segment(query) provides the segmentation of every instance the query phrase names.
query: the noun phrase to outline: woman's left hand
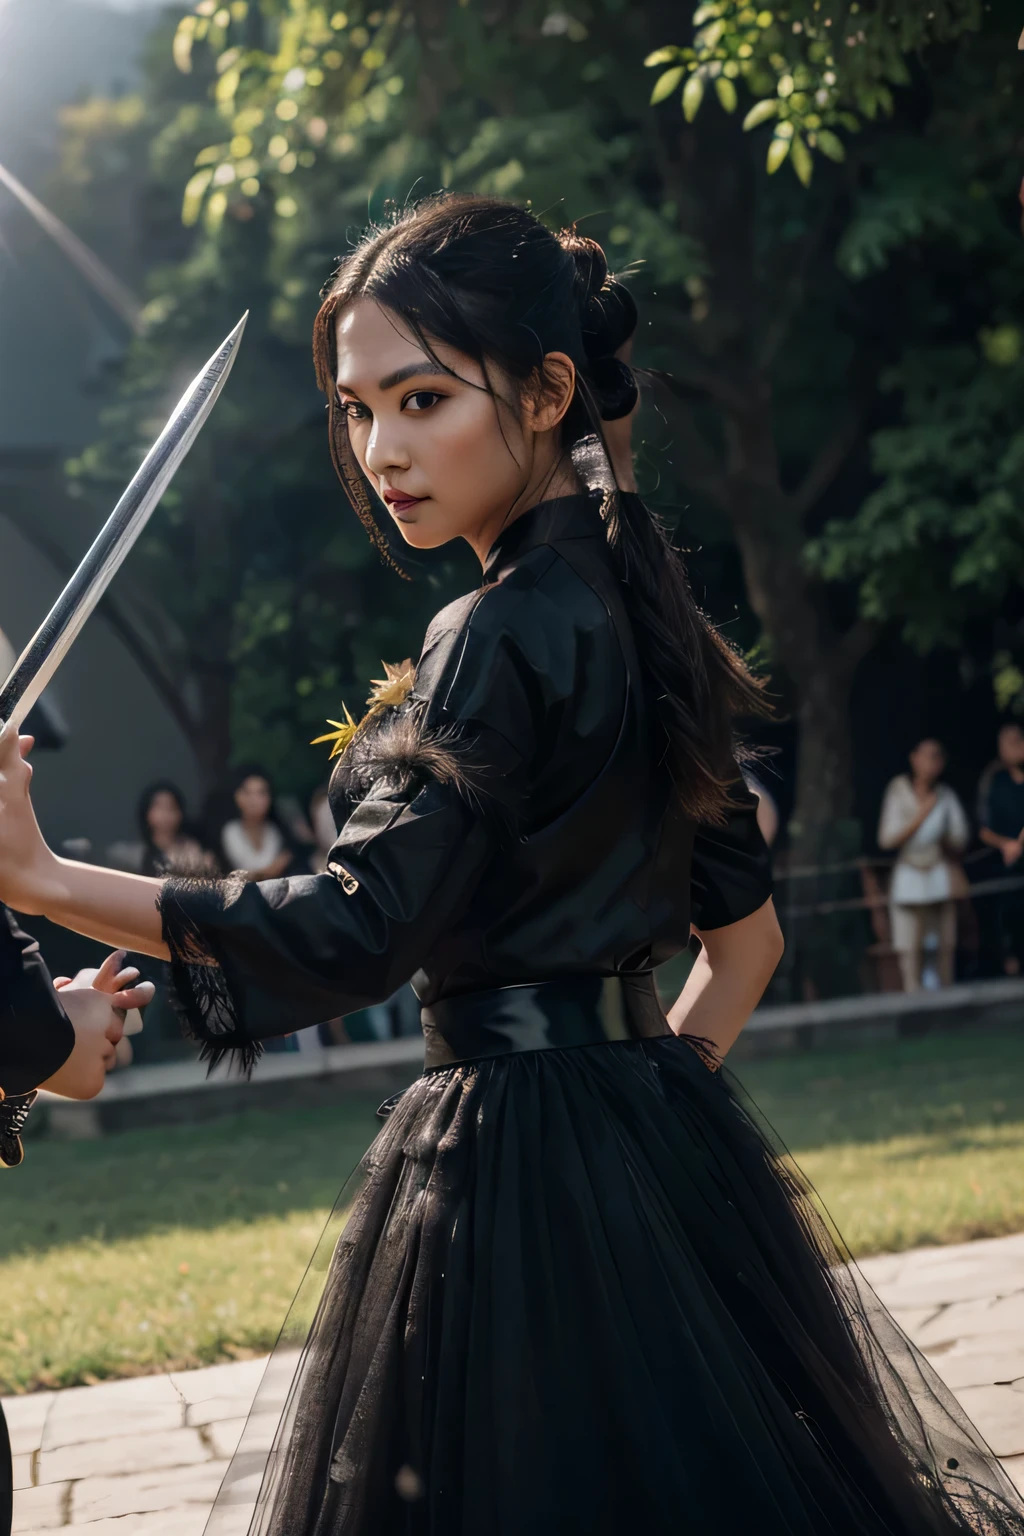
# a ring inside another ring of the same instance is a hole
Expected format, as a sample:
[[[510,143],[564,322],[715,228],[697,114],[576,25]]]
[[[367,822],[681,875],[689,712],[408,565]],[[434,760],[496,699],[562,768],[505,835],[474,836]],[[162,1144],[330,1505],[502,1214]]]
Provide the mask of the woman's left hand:
[[[55,884],[56,859],[44,841],[36,819],[30,796],[32,768],[27,759],[34,742],[32,736],[19,737],[16,730],[7,724],[0,733],[0,899],[18,911],[36,915],[45,912],[47,894]]]

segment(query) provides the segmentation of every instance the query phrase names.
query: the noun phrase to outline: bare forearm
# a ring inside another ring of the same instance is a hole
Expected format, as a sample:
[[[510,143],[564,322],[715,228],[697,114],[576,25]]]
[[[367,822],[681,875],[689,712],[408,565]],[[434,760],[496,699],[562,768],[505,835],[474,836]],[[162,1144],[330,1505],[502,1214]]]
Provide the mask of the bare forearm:
[[[773,907],[770,901],[763,909],[740,922],[700,935],[702,950],[681,993],[668,1015],[669,1026],[677,1033],[695,1035],[711,1042],[720,1058],[726,1056],[760,1000],[781,956],[783,945]]]
[[[157,906],[162,884],[160,880],[56,858],[47,872],[46,889],[41,905],[42,914],[55,923],[114,947],[128,949],[162,959],[169,959],[169,952],[163,941],[161,918]]]
[[[712,1043],[718,1056],[723,1058],[734,1044],[761,997],[771,972],[754,979],[749,972],[712,970],[706,951],[702,950],[680,995],[667,1016],[670,1026],[677,1034],[695,1035]]]

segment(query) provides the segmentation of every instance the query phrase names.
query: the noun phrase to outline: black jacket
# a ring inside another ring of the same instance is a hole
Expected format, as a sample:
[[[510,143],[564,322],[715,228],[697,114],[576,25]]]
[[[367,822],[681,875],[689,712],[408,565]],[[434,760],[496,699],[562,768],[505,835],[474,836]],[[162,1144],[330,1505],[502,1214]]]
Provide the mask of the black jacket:
[[[586,494],[541,504],[510,525],[491,549],[481,588],[444,609],[430,624],[409,698],[384,711],[343,756],[330,788],[339,834],[325,873],[260,883],[168,881],[162,903],[174,983],[192,1028],[213,1054],[343,1014],[384,999],[409,978],[426,1005],[459,992],[570,976],[648,971],[687,945],[691,921],[707,930],[748,916],[771,896],[768,854],[756,824],[756,801],[738,777],[727,827],[697,827],[677,806],[664,765],[664,738],[653,715],[600,512],[600,496]]]
[[[0,904],[0,1087],[9,1098],[25,1095],[54,1074],[70,1056],[74,1043],[74,1030],[55,992],[37,944],[19,928],[12,913]]]

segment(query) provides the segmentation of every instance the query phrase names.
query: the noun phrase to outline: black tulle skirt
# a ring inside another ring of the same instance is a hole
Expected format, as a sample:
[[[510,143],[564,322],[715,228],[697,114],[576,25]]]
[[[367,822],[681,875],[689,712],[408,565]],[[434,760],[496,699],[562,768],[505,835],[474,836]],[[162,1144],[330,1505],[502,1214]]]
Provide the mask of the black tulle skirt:
[[[731,1536],[922,1536],[926,1533],[1024,1534],[1024,1504],[964,1414],[859,1276],[795,1169],[728,1077],[711,1072],[685,1041],[672,1037],[523,1052],[428,1072],[398,1100],[342,1201],[285,1332],[282,1351],[305,1339],[250,1528],[254,1536]],[[229,1474],[218,1508],[226,1531],[240,1483]]]

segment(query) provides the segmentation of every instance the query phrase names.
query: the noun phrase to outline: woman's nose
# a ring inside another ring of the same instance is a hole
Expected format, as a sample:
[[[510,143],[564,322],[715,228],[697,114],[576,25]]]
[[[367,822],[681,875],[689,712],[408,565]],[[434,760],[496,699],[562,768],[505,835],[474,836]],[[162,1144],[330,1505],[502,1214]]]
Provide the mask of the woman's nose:
[[[377,476],[383,476],[391,469],[407,469],[410,464],[410,457],[403,441],[400,422],[391,422],[377,414],[374,418],[366,449],[366,461],[368,469]]]

